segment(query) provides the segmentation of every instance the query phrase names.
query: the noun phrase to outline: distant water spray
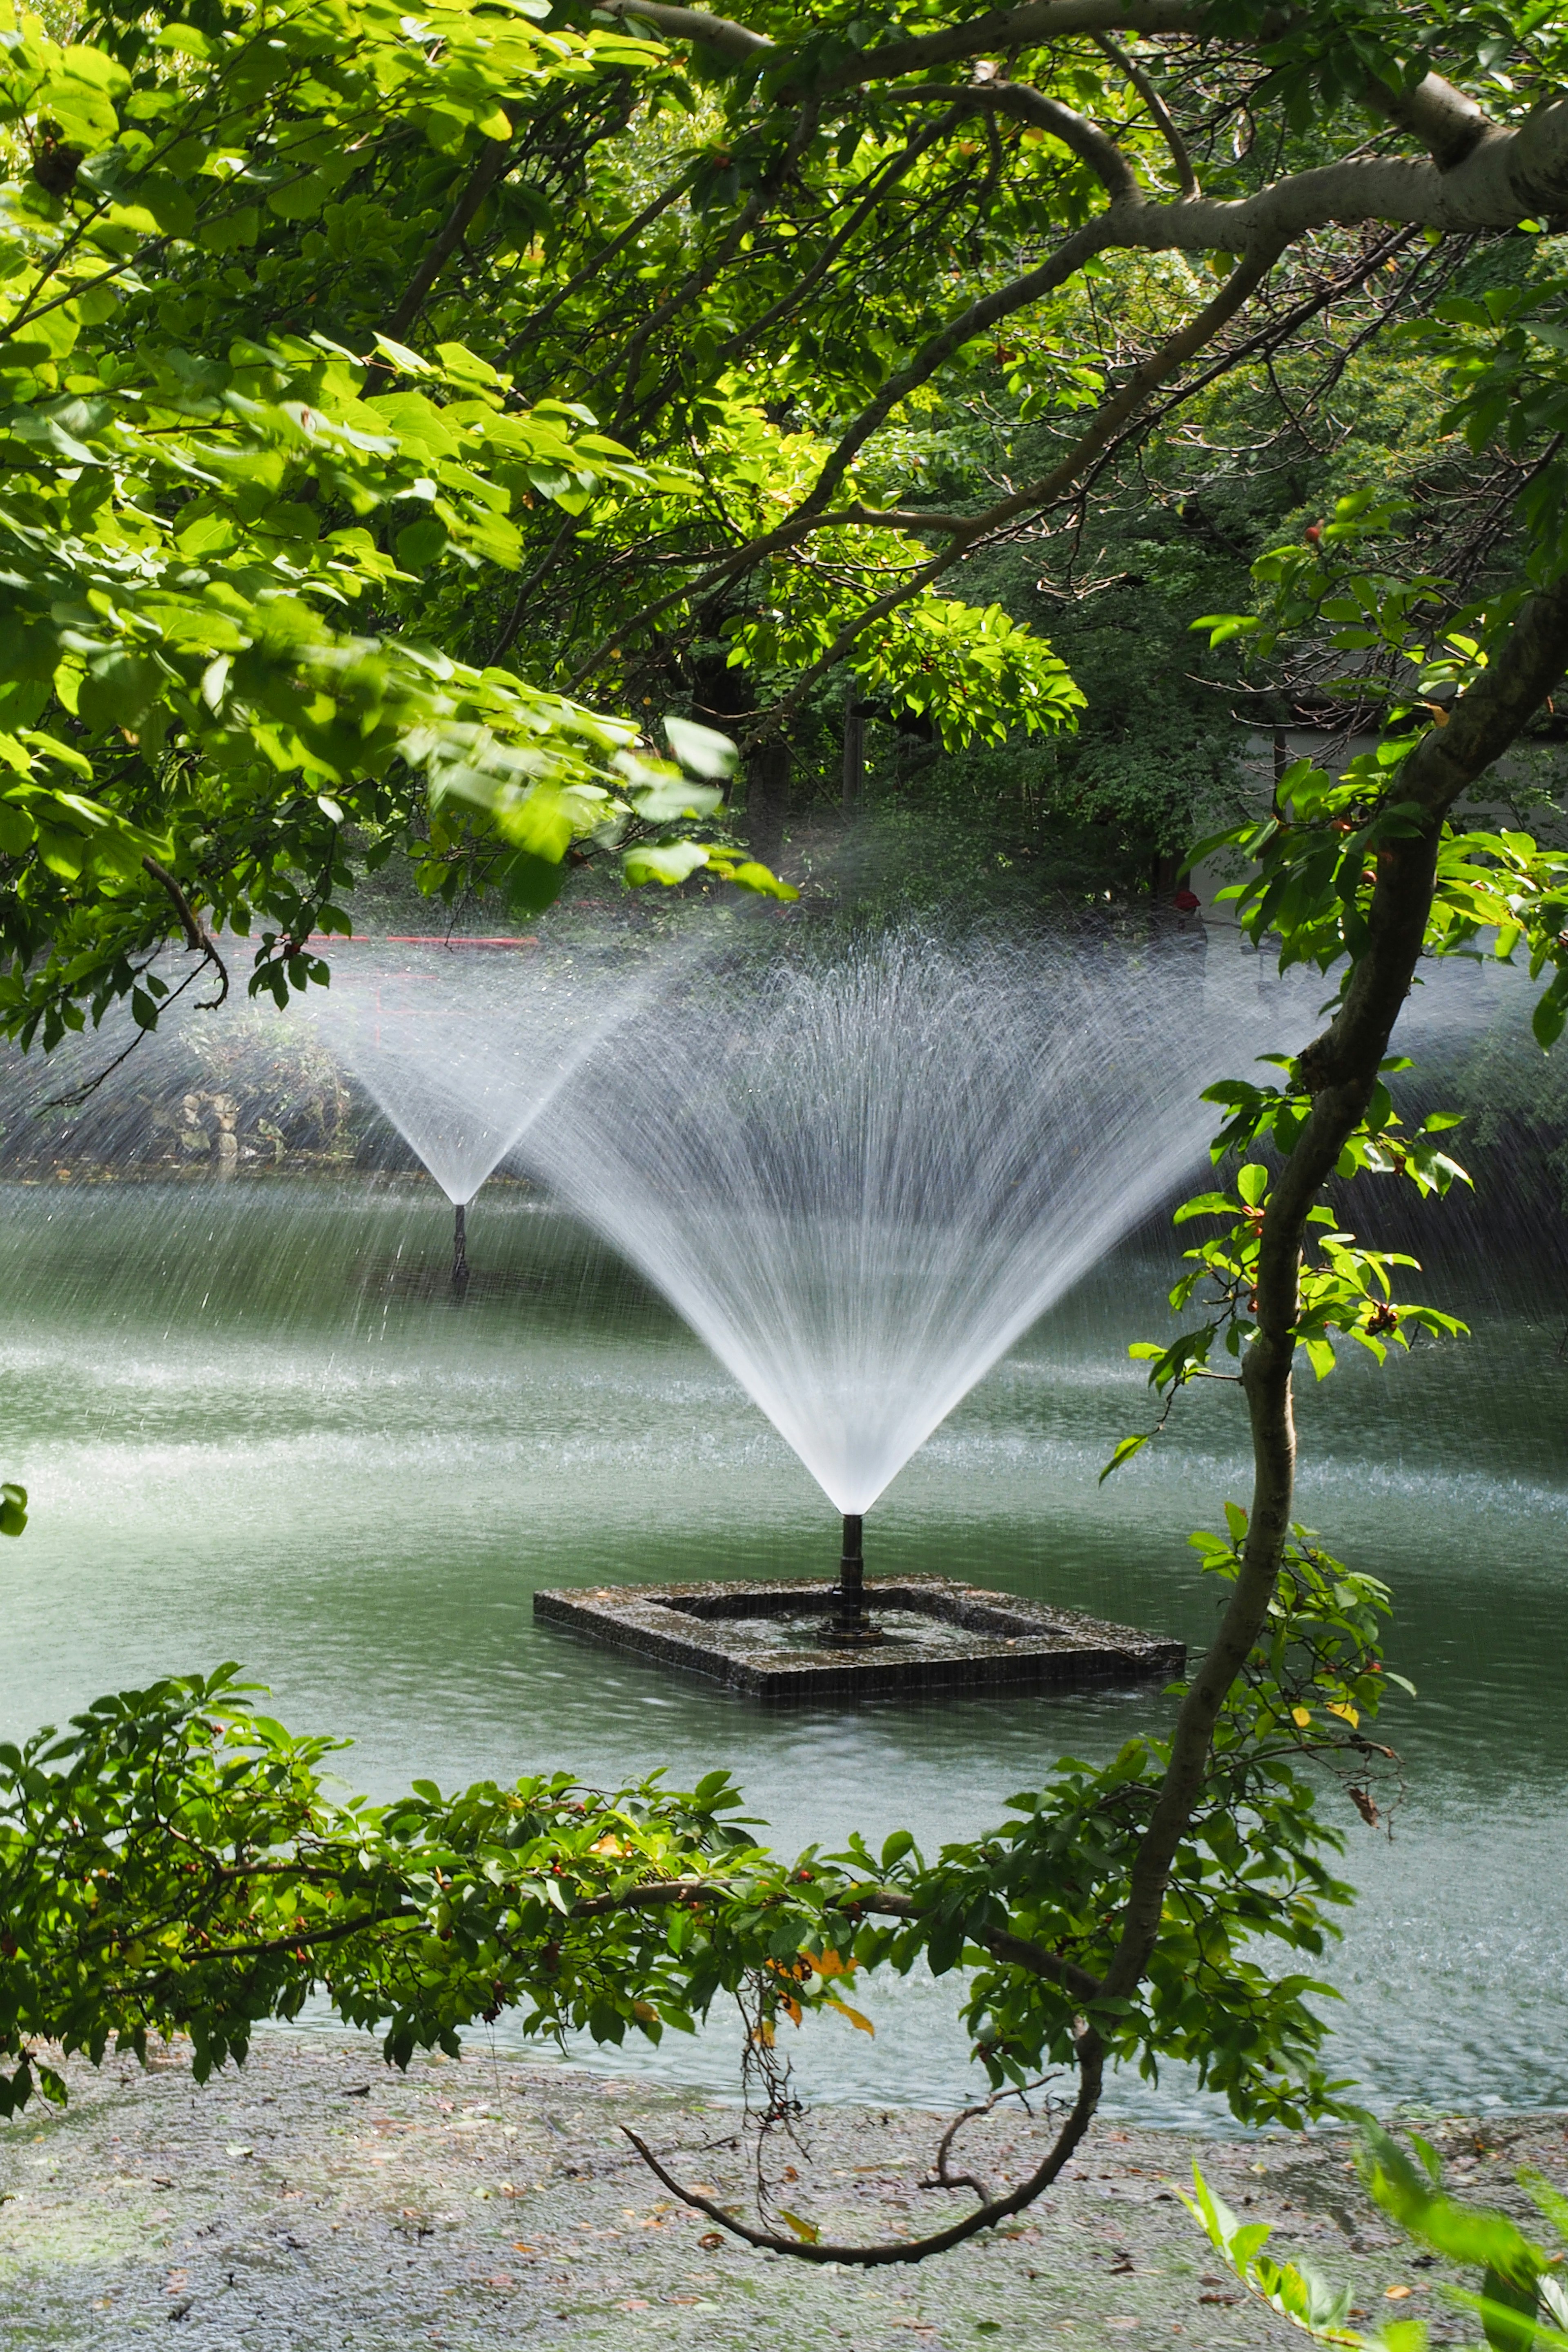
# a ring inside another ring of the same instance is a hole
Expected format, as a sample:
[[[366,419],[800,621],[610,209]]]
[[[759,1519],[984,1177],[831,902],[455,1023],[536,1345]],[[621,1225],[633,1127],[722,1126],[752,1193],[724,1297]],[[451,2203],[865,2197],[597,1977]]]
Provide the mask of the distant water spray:
[[[461,1290],[468,1279],[466,1210],[484,1182],[521,1139],[561,1087],[638,997],[645,983],[636,964],[615,970],[536,957],[531,950],[433,947],[412,953],[367,945],[357,963],[341,960],[330,995],[312,999],[309,1006],[325,1042],[364,1087],[452,1202],[454,1211],[453,1286]]]
[[[985,944],[952,950],[906,935],[830,961],[779,962],[742,979],[713,971],[646,1009],[556,1101],[527,1148],[563,1195],[663,1292],[760,1405],[842,1514],[858,1520],[926,1438],[1016,1339],[1156,1202],[1199,1156],[1215,1118],[1198,1092],[1229,1069],[1258,1022],[1253,984],[1227,957],[1228,989],[1182,950],[1144,960]]]

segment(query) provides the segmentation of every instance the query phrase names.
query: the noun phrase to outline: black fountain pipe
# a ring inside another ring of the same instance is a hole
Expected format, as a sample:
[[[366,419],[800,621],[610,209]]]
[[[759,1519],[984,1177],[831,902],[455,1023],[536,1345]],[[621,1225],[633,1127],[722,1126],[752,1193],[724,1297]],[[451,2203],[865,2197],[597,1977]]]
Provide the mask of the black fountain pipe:
[[[459,1203],[455,1205],[455,1224],[451,1281],[454,1290],[460,1292],[466,1288],[468,1279],[468,1268],[466,1251],[466,1214],[465,1204]]]
[[[841,1640],[859,1640],[868,1632],[864,1602],[863,1539],[863,1516],[846,1512],[843,1517],[842,1545],[835,1630]]]

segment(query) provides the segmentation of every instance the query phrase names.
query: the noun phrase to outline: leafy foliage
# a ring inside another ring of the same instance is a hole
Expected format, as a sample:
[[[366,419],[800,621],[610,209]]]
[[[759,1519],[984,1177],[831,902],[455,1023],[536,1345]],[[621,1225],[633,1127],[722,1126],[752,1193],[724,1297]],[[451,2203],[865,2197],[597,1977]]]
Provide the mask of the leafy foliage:
[[[1363,1780],[1373,1753],[1362,1729],[1386,1682],[1376,1651],[1382,1590],[1337,1568],[1304,1536],[1262,1644],[1231,1696],[1203,1793],[1172,1879],[1149,1984],[1133,2001],[1099,1996],[1129,1874],[1165,1768],[1160,1743],[1134,1740],[1104,1768],[1065,1759],[1044,1791],[1015,1799],[1004,1827],[924,1862],[909,1835],[786,1864],[753,1843],[727,1775],[715,1771],[685,1794],[653,1781],[604,1793],[557,1774],[446,1796],[426,1781],[385,1807],[332,1797],[322,1769],[341,1742],[293,1737],[256,1707],[233,1667],[103,1699],[69,1727],[0,1750],[0,1916],[5,1924],[0,2048],[13,2062],[5,2111],[63,2089],[32,2048],[45,2039],[100,2058],[110,2042],[143,2053],[150,2034],[190,2033],[199,2078],[245,2050],[257,2020],[290,2016],[320,1988],[348,2022],[379,2029],[395,2063],[509,2007],[531,2035],[584,2028],[601,2042],[689,2029],[721,1995],[746,1998],[757,2033],[819,2009],[869,2025],[844,1991],[847,1973],[973,1969],[964,2007],[980,2060],[1000,2085],[1070,2054],[1086,2010],[1115,2053],[1152,2075],[1170,2058],[1190,2062],[1249,2122],[1337,2112],[1343,2087],[1322,2075],[1310,1976],[1273,1977],[1243,1951],[1258,1933],[1315,1956],[1335,1932],[1325,1911],[1350,1899],[1327,1861],[1342,1844],[1295,1762],[1342,1762]],[[1206,1538],[1205,1569],[1233,1576],[1234,1554]]]
[[[547,400],[521,408],[505,374],[453,339],[421,355],[386,333],[365,331],[359,356],[318,330],[240,331],[234,311],[269,283],[263,226],[317,221],[348,247],[373,230],[365,206],[337,203],[365,140],[417,141],[407,160],[509,134],[500,96],[569,84],[647,53],[616,34],[543,34],[523,16],[447,7],[418,22],[374,6],[283,8],[260,0],[206,30],[188,20],[117,29],[106,47],[55,43],[33,19],[15,18],[0,68],[0,112],[26,164],[5,189],[0,338],[0,446],[7,474],[0,608],[0,879],[12,965],[0,1018],[24,1042],[53,1039],[121,994],[151,1027],[167,984],[149,969],[149,950],[171,931],[199,949],[209,920],[240,936],[261,930],[252,984],[280,998],[326,972],[306,940],[349,928],[342,900],[356,867],[412,842],[433,889],[455,881],[476,831],[489,843],[489,865],[525,908],[545,903],[579,843],[619,853],[627,879],[668,879],[701,865],[764,892],[778,887],[754,864],[689,830],[719,809],[724,760],[700,730],[688,730],[692,773],[647,750],[639,728],[423,641],[427,570],[516,570],[523,547],[514,517],[538,502],[571,517],[616,496],[689,487],[594,431],[591,413]]]
[[[1565,2251],[1549,2254],[1506,2215],[1466,2204],[1442,2192],[1440,2159],[1430,2143],[1413,2134],[1418,2166],[1384,2130],[1363,2121],[1361,2171],[1374,2200],[1405,2233],[1427,2248],[1482,2274],[1479,2290],[1449,2290],[1455,2302],[1480,2319],[1486,2345],[1497,2352],[1558,2352],[1568,2347],[1568,2298],[1563,2273],[1568,2262],[1568,2202],[1534,2171],[1521,2171],[1520,2182],[1563,2240]],[[1354,2290],[1331,2291],[1308,2267],[1279,2263],[1263,2251],[1273,2225],[1239,2222],[1194,2167],[1194,2193],[1177,2190],[1223,2260],[1249,2293],[1316,2341],[1378,2352],[1424,2352],[1429,2337],[1425,2323],[1394,2319],[1370,2336],[1348,2326]]]

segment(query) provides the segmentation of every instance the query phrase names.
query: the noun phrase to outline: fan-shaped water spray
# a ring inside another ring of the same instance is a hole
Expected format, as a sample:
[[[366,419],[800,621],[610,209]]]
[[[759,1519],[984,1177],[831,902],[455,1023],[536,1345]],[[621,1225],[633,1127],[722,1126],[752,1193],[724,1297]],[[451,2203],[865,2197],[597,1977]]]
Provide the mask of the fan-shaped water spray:
[[[565,1197],[662,1290],[762,1407],[846,1518],[847,1584],[858,1566],[858,1520],[925,1439],[1021,1333],[1154,1204],[1201,1150],[1214,1115],[1196,1097],[1221,1072],[1240,1027],[1236,994],[1184,951],[1142,959],[984,943],[954,950],[905,935],[828,961],[781,961],[748,977],[712,972],[634,1019],[529,1139],[529,1151]]]
[[[331,995],[309,1003],[321,1033],[423,1162],[455,1208],[452,1283],[460,1289],[468,1281],[466,1208],[565,1081],[636,997],[641,982],[635,966],[586,974],[571,961],[543,958],[531,942],[392,947],[366,943],[355,963],[340,966]]]

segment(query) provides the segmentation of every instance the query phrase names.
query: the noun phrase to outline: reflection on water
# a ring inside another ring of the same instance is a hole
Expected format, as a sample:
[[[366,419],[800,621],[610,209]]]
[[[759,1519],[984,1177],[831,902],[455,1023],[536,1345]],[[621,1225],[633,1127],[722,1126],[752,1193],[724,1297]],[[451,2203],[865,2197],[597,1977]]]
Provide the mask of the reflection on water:
[[[678,1783],[725,1764],[785,1846],[910,1825],[927,1847],[981,1828],[1063,1752],[1099,1757],[1167,1711],[1149,1690],[891,1700],[775,1714],[532,1621],[535,1585],[833,1572],[838,1527],[799,1463],[695,1341],[595,1246],[524,1192],[488,1190],[471,1218],[470,1257],[490,1277],[461,1301],[408,1276],[446,1252],[449,1210],[433,1187],[240,1182],[225,1187],[8,1188],[0,1238],[5,1291],[3,1471],[31,1488],[34,1523],[1,1560],[0,1728],[20,1733],[112,1686],[237,1657],[271,1686],[285,1721],[353,1735],[343,1771],[372,1790],[566,1765],[600,1782],[668,1764]],[[1562,2000],[1568,1963],[1568,1819],[1560,1730],[1568,1646],[1563,1281],[1534,1267],[1512,1295],[1481,1296],[1461,1268],[1439,1283],[1478,1337],[1377,1373],[1355,1363],[1303,1397],[1304,1514],[1342,1554],[1394,1583],[1400,1606],[1390,1657],[1420,1688],[1391,1721],[1411,1782],[1392,1844],[1349,1823],[1362,1904],[1331,1972],[1348,1996],[1335,2059],[1378,2099],[1464,2105],[1568,2103]],[[973,1393],[900,1476],[867,1525],[869,1570],[951,1573],[1198,1642],[1215,1607],[1184,1538],[1246,1488],[1246,1450],[1230,1391],[1185,1401],[1170,1434],[1103,1490],[1097,1471],[1143,1404],[1125,1341],[1163,1329],[1163,1259],[1129,1253],[1081,1286]],[[802,2074],[816,2095],[945,2100],[965,2084],[951,1985],[912,1982],[877,1997],[878,2040],[823,2028],[805,2044]],[[727,2087],[734,2081],[731,2041],[722,2032],[627,2063]],[[1120,2104],[1172,2121],[1201,2111],[1184,2085],[1123,2084]]]

